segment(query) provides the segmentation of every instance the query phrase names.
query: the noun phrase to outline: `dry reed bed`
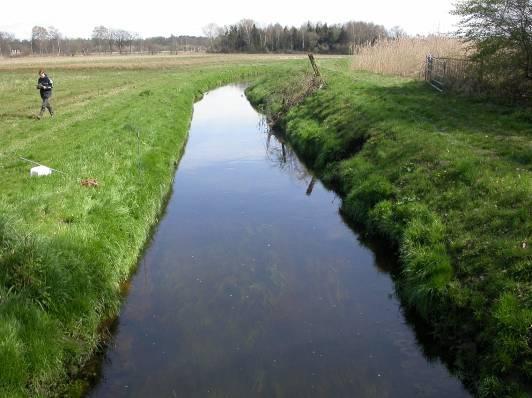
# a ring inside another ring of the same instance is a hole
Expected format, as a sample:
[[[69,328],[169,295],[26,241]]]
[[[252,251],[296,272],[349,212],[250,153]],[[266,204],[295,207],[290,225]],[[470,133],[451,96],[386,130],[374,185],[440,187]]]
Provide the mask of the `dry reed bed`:
[[[410,38],[406,37],[393,40],[383,40],[379,41],[374,45],[368,45],[358,48],[352,60],[352,68],[355,70],[368,71],[383,74],[397,75],[406,77],[419,78],[422,74],[425,59],[428,54],[438,57],[450,57],[463,58],[467,53],[467,48],[459,39],[442,36],[430,36]]]

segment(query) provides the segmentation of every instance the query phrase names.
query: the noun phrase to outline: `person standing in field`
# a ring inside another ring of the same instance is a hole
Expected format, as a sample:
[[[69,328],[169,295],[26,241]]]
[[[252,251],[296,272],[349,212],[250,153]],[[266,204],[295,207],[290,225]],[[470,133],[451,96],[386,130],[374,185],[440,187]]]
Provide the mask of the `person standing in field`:
[[[47,109],[52,117],[54,116],[54,112],[50,103],[50,99],[52,95],[53,81],[49,78],[45,72],[45,70],[41,68],[39,71],[39,77],[38,82],[36,88],[40,90],[40,94],[42,101],[41,109],[37,119],[41,119],[46,109]]]

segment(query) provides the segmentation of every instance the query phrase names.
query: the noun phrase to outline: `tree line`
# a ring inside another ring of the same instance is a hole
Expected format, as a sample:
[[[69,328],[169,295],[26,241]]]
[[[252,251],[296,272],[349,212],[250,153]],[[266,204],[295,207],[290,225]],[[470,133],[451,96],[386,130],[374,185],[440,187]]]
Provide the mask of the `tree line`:
[[[299,27],[282,26],[277,23],[261,27],[254,21],[250,19],[243,19],[237,23],[223,27],[212,24],[207,25],[203,31],[205,35],[209,40],[209,51],[216,52],[299,52],[304,51],[309,52],[347,54],[352,53],[357,46],[375,42],[380,39],[404,34],[400,28],[394,27],[388,32],[384,26],[366,22],[352,21],[342,24],[313,23],[309,22]]]
[[[99,25],[94,27],[91,38],[69,38],[65,36],[55,27],[33,26],[30,39],[17,39],[12,33],[0,31],[0,56],[57,55],[93,54],[98,53],[104,54],[119,53],[123,54],[130,53],[151,53],[189,51],[198,52],[208,50],[208,38],[184,35],[180,36],[142,38],[139,34],[122,29],[111,28]]]
[[[387,31],[383,26],[370,23],[353,21],[342,24],[313,23],[309,22],[299,27],[282,26],[278,23],[260,27],[258,23],[250,19],[244,19],[237,23],[223,27],[210,23],[202,29],[205,36],[163,36],[143,38],[137,33],[121,29],[117,29],[101,25],[94,27],[90,38],[69,38],[64,35],[54,26],[33,26],[30,39],[18,39],[10,32],[0,32],[0,56],[49,55],[67,55],[101,53],[151,53],[189,51],[230,52],[294,52],[309,51],[321,53],[351,54],[356,46],[376,42],[379,38],[393,37],[404,33],[397,27]]]

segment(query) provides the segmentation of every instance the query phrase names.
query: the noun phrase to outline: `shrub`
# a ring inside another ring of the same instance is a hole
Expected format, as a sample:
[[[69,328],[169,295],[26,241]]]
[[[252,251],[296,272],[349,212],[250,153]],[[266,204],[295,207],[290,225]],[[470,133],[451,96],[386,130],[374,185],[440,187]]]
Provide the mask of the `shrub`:
[[[484,79],[500,96],[500,91],[504,90],[509,94],[517,94],[530,98],[532,90],[532,29],[530,19],[532,12],[532,2],[528,0],[515,0],[511,1],[501,0],[462,0],[456,4],[453,13],[461,18],[459,23],[460,27],[458,33],[464,40],[475,48],[474,59],[481,62]]]

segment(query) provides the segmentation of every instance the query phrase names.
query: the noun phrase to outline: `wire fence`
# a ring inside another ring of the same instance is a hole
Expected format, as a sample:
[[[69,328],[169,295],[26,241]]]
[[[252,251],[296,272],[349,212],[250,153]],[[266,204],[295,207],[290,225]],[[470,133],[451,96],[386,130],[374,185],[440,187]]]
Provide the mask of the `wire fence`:
[[[426,56],[424,71],[424,79],[433,87],[439,91],[454,91],[472,95],[477,95],[508,100],[512,102],[526,103],[530,104],[532,100],[532,79],[524,75],[519,66],[511,63],[503,65],[490,65],[480,60],[464,59],[444,57],[435,57],[430,54]]]
[[[483,85],[482,66],[477,62],[471,60],[465,59],[441,57],[434,57],[429,54],[426,58],[424,76],[425,80],[430,83],[433,87],[439,91],[454,89],[459,89],[463,91],[475,91]]]

